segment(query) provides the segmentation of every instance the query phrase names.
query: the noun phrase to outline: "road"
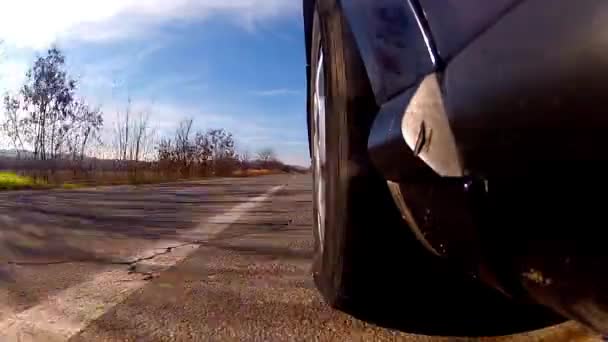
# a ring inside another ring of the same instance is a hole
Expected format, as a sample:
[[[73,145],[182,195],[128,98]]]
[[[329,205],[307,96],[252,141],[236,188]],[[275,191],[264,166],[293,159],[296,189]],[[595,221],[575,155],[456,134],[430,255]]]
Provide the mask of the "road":
[[[471,339],[438,338],[413,335],[368,324],[324,306],[311,280],[310,263],[312,248],[311,221],[311,183],[309,175],[278,175],[255,178],[218,179],[196,182],[136,187],[125,186],[74,190],[5,192],[0,194],[0,341],[228,341],[247,340],[280,341],[327,341],[388,340],[417,341],[466,341]],[[483,339],[489,341],[591,341],[596,339],[576,324],[567,324],[523,335]]]

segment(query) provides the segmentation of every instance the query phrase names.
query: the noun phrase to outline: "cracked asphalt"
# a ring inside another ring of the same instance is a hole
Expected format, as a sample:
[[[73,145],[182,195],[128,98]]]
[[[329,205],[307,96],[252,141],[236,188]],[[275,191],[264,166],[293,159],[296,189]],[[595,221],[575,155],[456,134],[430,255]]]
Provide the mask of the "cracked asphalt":
[[[255,178],[215,179],[206,181],[135,187],[126,186],[76,190],[4,192],[0,194],[0,341],[288,341],[333,340],[467,341],[473,339],[420,336],[383,328],[363,322],[327,307],[322,301],[312,283],[310,268],[313,243],[311,229],[312,205],[311,180],[309,175],[278,175]],[[489,341],[592,341],[598,338],[574,323],[566,324],[522,335],[482,339]]]

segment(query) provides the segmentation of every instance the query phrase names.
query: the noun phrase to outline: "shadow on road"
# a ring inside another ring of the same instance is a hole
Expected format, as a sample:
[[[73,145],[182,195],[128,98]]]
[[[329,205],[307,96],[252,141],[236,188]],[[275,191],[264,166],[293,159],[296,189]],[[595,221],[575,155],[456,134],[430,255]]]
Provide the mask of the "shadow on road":
[[[7,193],[0,194],[0,263],[46,264],[50,263],[83,262],[105,263],[124,259],[147,242],[166,239],[176,239],[183,230],[193,227],[206,219],[262,193],[265,187],[240,185],[237,190],[229,185],[211,186],[194,183],[184,183],[177,186],[164,185],[155,187],[130,188],[126,187],[97,189],[78,191],[50,191]]]

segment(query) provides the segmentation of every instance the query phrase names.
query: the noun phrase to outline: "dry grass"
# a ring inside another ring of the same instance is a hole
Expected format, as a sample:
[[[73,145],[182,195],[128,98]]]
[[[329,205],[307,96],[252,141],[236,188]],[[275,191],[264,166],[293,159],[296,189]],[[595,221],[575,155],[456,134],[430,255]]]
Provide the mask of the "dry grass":
[[[240,177],[251,177],[267,175],[278,174],[283,173],[283,172],[279,170],[265,169],[249,169],[245,170],[238,170],[233,173],[233,176]]]
[[[167,175],[151,171],[139,171],[135,172],[123,171],[105,171],[83,172],[68,170],[59,170],[54,172],[43,170],[21,170],[12,174],[18,177],[31,180],[31,182],[38,184],[44,184],[48,187],[60,187],[66,189],[71,189],[89,186],[120,185],[132,185],[157,183],[174,181],[180,178],[176,175]]]
[[[20,170],[16,172],[10,171],[0,172],[0,190],[32,189],[45,188],[54,188],[73,189],[92,186],[123,185],[137,185],[161,183],[175,181],[186,180],[177,173],[170,173],[147,170],[127,171],[94,171],[84,172],[76,170],[58,170],[54,171],[46,170]],[[283,173],[281,170],[271,169],[249,169],[245,170],[237,170],[230,175],[236,177],[252,177]],[[200,179],[203,177],[189,177],[186,179]]]

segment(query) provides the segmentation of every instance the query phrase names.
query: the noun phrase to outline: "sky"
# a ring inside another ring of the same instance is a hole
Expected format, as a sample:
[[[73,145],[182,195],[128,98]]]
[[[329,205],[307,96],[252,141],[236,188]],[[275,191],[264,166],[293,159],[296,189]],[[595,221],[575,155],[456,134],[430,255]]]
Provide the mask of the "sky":
[[[80,83],[79,94],[92,104],[101,106],[105,114],[105,134],[109,134],[117,111],[124,109],[129,98],[133,109],[150,113],[151,121],[159,135],[171,135],[180,120],[192,117],[195,129],[223,128],[235,134],[238,149],[252,154],[265,147],[272,147],[282,161],[292,164],[306,166],[310,164],[307,143],[305,104],[305,57],[300,0],[128,0],[12,0],[4,3],[0,16],[0,38],[3,42],[0,57],[0,91],[14,91],[23,81],[25,73],[35,58],[54,44],[64,52],[69,71]]]

